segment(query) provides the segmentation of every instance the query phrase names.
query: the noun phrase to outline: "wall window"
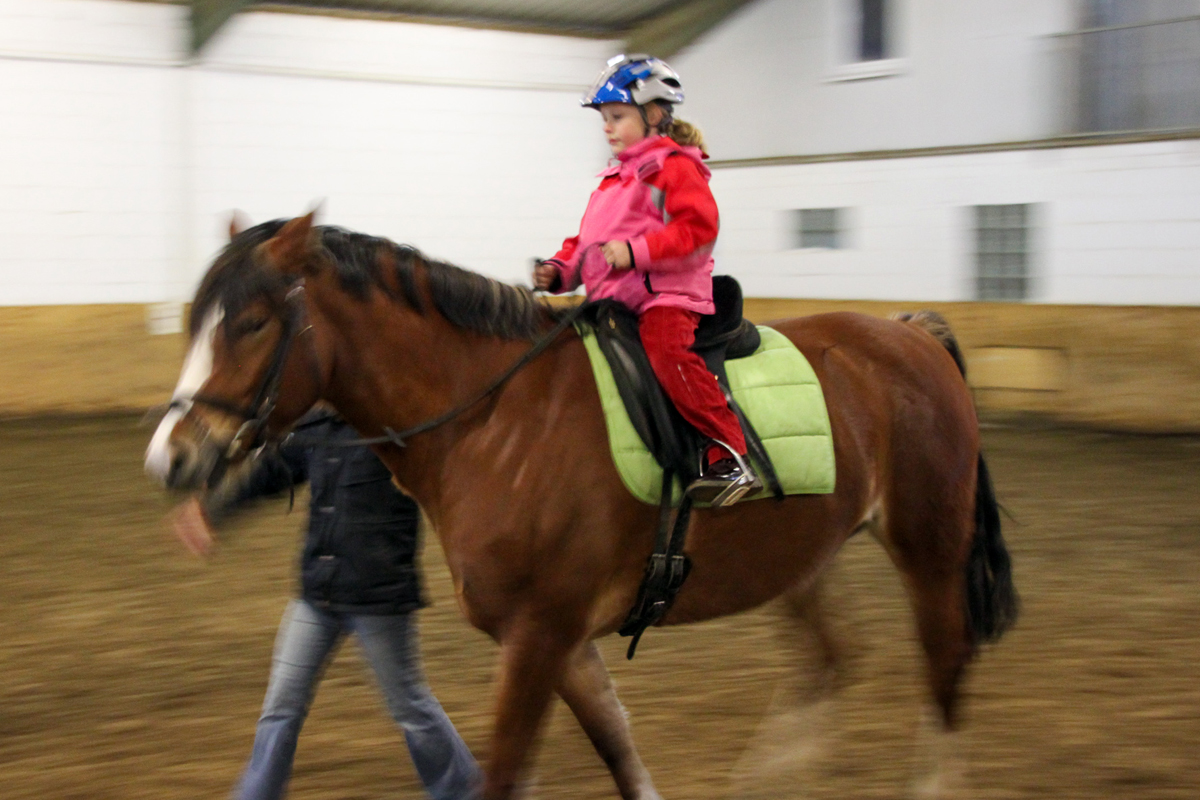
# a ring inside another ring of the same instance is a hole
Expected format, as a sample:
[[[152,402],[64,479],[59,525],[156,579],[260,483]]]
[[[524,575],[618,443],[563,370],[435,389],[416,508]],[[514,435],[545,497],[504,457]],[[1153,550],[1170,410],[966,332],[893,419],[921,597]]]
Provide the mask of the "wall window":
[[[844,209],[834,208],[813,208],[794,211],[794,247],[802,248],[839,249],[845,247],[844,224]]]
[[[903,73],[908,67],[907,59],[900,57],[902,49],[898,44],[902,33],[902,0],[825,0],[829,46],[829,66],[824,76],[828,81],[840,81],[876,78]]]
[[[886,0],[858,0],[858,53],[860,61],[877,61],[888,57],[886,16]]]
[[[1083,28],[1052,37],[1058,73],[1052,80],[1062,93],[1053,106],[1064,115],[1060,124],[1070,132],[1157,130],[1200,127],[1200,0],[1178,0],[1174,2],[1134,2],[1130,0],[1087,0],[1083,5]]]
[[[1030,298],[1030,240],[1031,206],[1027,204],[981,205],[973,207],[975,235],[975,297],[980,300],[1017,301]]]

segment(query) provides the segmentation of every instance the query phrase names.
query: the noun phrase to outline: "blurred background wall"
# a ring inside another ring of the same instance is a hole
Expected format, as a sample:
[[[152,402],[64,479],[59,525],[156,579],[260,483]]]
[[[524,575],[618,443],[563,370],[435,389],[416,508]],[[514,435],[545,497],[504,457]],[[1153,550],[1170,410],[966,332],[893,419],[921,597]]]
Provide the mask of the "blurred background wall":
[[[1062,421],[1136,430],[1200,431],[1200,0],[758,0],[738,2],[643,3],[678,20],[721,12],[719,21],[682,45],[669,37],[649,38],[683,75],[689,96],[679,114],[706,130],[722,222],[717,269],[741,278],[755,319],[845,308],[881,314],[922,305],[946,312],[967,349],[978,402],[987,414],[1038,414]],[[525,281],[530,256],[548,254],[574,230],[607,152],[594,114],[578,109],[578,95],[627,37],[592,31],[545,33],[535,25],[451,24],[256,8],[236,14],[196,56],[189,53],[188,6],[109,0],[0,0],[0,236],[0,414],[142,408],[169,397],[183,346],[179,332],[184,302],[225,235],[230,210],[240,208],[256,221],[298,214],[320,200],[325,221],[392,238],[505,281]],[[473,3],[546,12],[553,1]],[[395,3],[399,6],[462,8],[472,3]]]

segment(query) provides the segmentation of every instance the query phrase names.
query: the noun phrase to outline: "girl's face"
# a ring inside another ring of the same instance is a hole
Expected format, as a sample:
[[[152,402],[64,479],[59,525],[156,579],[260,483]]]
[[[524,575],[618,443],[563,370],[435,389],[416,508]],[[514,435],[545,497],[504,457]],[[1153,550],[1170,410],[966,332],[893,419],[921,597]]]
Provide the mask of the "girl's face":
[[[631,104],[613,102],[601,104],[599,108],[603,121],[605,133],[613,155],[617,155],[646,138],[645,124],[636,107]]]

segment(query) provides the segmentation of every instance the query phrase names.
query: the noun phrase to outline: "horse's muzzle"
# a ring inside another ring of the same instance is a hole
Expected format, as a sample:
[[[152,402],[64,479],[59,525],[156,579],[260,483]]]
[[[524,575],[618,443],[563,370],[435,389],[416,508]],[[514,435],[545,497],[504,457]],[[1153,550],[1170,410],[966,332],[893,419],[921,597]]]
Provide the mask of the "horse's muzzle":
[[[187,439],[175,439],[168,444],[167,460],[165,472],[151,476],[159,478],[166,488],[176,490],[198,490],[220,479],[214,474],[220,470],[221,454],[218,448],[207,440],[199,444]]]
[[[196,490],[219,481],[225,470],[223,451],[214,440],[207,426],[179,425],[179,419],[166,419],[147,449],[145,461],[145,472],[154,480],[169,489],[180,490]]]

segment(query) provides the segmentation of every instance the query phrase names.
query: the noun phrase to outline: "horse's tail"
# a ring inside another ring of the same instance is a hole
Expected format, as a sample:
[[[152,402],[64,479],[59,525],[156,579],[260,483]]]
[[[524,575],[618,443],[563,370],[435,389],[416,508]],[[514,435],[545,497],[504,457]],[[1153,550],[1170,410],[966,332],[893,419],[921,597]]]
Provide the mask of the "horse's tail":
[[[971,632],[976,642],[996,641],[1016,620],[1019,609],[1019,598],[1012,578],[1011,560],[1002,535],[1000,513],[989,471],[982,453],[977,458],[977,480],[975,504],[975,530],[966,568],[966,590]],[[935,311],[920,311],[915,313],[900,313],[893,315],[893,319],[913,324],[934,336],[951,355],[965,380],[966,367],[962,352],[947,321]]]
[[[892,315],[892,319],[903,322],[907,322],[929,333],[942,344],[954,360],[962,376],[966,378],[966,364],[961,350],[949,324],[942,315],[934,311],[924,310],[916,312],[899,312]]]
[[[977,463],[977,480],[975,510],[975,530],[966,568],[966,582],[967,602],[972,633],[976,642],[989,642],[997,640],[1017,619],[1019,608],[1019,601],[1012,574],[1011,560],[1002,535],[1000,513],[989,472],[984,457],[980,452]]]

